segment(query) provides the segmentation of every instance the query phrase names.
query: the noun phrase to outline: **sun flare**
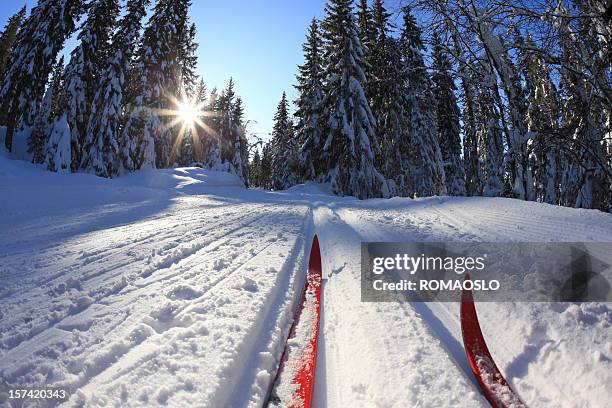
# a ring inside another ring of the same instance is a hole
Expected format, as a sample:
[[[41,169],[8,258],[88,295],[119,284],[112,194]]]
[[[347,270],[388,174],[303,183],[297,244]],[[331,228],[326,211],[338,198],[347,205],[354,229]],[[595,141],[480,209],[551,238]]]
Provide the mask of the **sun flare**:
[[[197,107],[193,106],[190,102],[186,101],[181,103],[178,107],[178,115],[185,125],[192,127],[199,119],[199,111]]]

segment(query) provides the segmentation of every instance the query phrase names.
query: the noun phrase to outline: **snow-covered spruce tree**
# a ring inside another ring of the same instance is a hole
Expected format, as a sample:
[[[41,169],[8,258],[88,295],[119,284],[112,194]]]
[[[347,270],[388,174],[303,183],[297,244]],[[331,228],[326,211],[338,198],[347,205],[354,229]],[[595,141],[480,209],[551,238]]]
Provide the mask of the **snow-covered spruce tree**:
[[[192,135],[192,140],[194,152],[194,162],[199,166],[204,166],[205,160],[205,154],[204,147],[208,138],[210,137],[210,129],[207,129],[207,125],[195,124]],[[195,88],[192,99],[195,107],[200,111],[209,111],[207,96],[207,87],[205,82],[201,77]],[[206,118],[200,118],[201,122],[205,123]]]
[[[265,143],[262,149],[262,155],[260,172],[259,177],[259,186],[265,189],[269,189],[272,188],[272,164],[273,156],[271,143]]]
[[[221,147],[222,143],[219,131],[221,122],[221,111],[220,104],[221,98],[216,87],[213,87],[208,99],[207,110],[211,113],[204,118],[204,122],[207,126],[207,130],[203,135],[204,163],[207,168],[215,170],[223,170],[223,162],[221,156]]]
[[[21,24],[25,17],[26,13],[26,7],[24,6],[19,11],[9,18],[3,30],[0,34],[0,87],[3,82],[5,72],[8,65],[10,65],[10,55],[17,38],[17,34]]]
[[[359,0],[357,7],[356,16],[357,14],[358,28],[359,36],[361,43],[364,48],[369,48],[375,45],[376,38],[376,34],[373,19],[372,11],[368,5],[368,0]]]
[[[249,173],[248,160],[248,142],[246,138],[246,127],[244,121],[244,110],[242,104],[242,99],[238,96],[231,107],[232,121],[234,136],[234,155],[232,160],[232,164],[237,174],[243,181],[248,188]]]
[[[404,24],[400,38],[400,44],[404,68],[408,79],[407,102],[407,132],[411,145],[410,159],[409,163],[415,194],[421,196],[446,195],[446,184],[442,156],[439,144],[436,126],[436,106],[432,92],[433,85],[426,69],[423,56],[424,46],[421,35],[421,31],[416,22],[409,7],[404,7],[402,11]]]
[[[211,112],[204,120],[207,129],[205,129],[204,150],[205,162],[208,168],[219,171],[226,171],[235,174],[247,184],[249,168],[248,161],[248,145],[246,137],[246,126],[244,122],[244,113],[241,98],[236,96],[234,82],[231,77],[225,89],[219,95],[216,88],[211,91],[207,109]]]
[[[44,162],[45,158],[46,148],[49,137],[49,121],[51,117],[51,109],[53,89],[52,87],[48,87],[31,129],[30,137],[28,139],[28,152],[31,156],[32,163],[40,164]]]
[[[322,43],[318,21],[314,18],[309,27],[307,38],[303,46],[304,64],[298,67],[297,84],[298,97],[296,103],[296,110],[294,115],[297,120],[295,131],[300,150],[299,158],[300,168],[300,180],[317,180],[322,173],[322,157],[324,128],[325,124],[321,118],[323,93],[322,88]]]
[[[173,109],[172,98],[177,91],[181,89],[179,57],[181,40],[184,36],[182,31],[185,27],[185,17],[190,4],[190,0],[159,0],[145,29],[138,53],[136,72],[139,76],[139,85],[133,97],[131,112],[123,130],[123,138],[127,141],[122,153],[126,160],[124,167],[129,171],[147,168],[162,168],[168,165],[171,153],[172,133],[166,126],[169,118],[162,116],[163,112]]]
[[[456,86],[451,73],[451,62],[443,48],[438,35],[434,32],[433,41],[433,74],[432,78],[434,85],[433,92],[436,105],[438,138],[444,164],[447,194],[454,196],[461,196],[466,194],[465,183],[465,174],[461,157],[460,112],[455,94]]]
[[[175,100],[181,103],[188,103],[194,105],[193,96],[197,89],[197,76],[196,71],[198,58],[196,54],[198,45],[195,41],[197,31],[195,24],[189,24],[188,14],[186,12],[181,23],[178,60],[176,67],[177,71],[175,74],[179,79],[180,88],[172,93]],[[171,134],[170,138],[171,146],[171,150],[168,165],[190,165],[195,161],[192,129],[183,122],[179,120],[171,129]],[[185,154],[189,156],[180,157]]]
[[[61,72],[64,68],[63,58],[61,58],[54,67],[52,79],[48,85],[43,99],[36,115],[28,140],[28,152],[31,156],[32,162],[38,164],[43,163],[45,159],[45,154],[47,142],[49,138],[49,126],[52,116],[53,103],[54,97],[53,93],[54,89],[54,83],[56,83],[59,77],[56,72]]]
[[[222,161],[226,163],[231,163],[234,157],[235,151],[235,147],[234,145],[235,139],[232,109],[236,96],[234,86],[233,78],[230,78],[225,88],[222,92],[219,98],[219,128],[218,128],[221,144]]]
[[[65,97],[62,93],[63,86],[64,60],[63,55],[54,65],[53,71],[42,102],[37,112],[28,141],[28,152],[32,158],[32,162],[39,164],[45,162],[47,145],[51,132],[51,126],[56,119],[64,112]]]
[[[190,128],[186,127],[180,139],[180,145],[178,149],[178,153],[176,156],[176,165],[182,167],[187,167],[192,166],[195,160],[195,152],[193,140],[193,134]]]
[[[358,31],[360,41],[363,48],[363,64],[362,68],[366,77],[366,81],[363,86],[367,98],[370,101],[375,91],[372,87],[374,78],[371,71],[375,48],[377,47],[376,40],[376,35],[372,10],[369,8],[367,0],[359,0],[356,12]]]
[[[7,149],[11,151],[13,134],[18,127],[23,131],[32,125],[45,92],[45,88],[55,60],[65,41],[75,31],[75,23],[82,11],[82,0],[39,0],[38,4],[32,9],[30,15],[23,23],[18,33],[17,40],[12,50],[0,92],[0,124],[7,126],[7,133],[5,142]]]
[[[104,73],[110,52],[110,39],[119,9],[118,0],[96,0],[90,3],[87,17],[78,36],[79,44],[71,53],[71,58],[66,68],[67,116],[72,135],[72,170],[76,171],[80,166],[93,104],[96,92],[99,88],[102,73]]]
[[[197,29],[195,23],[189,25],[188,13],[185,13],[184,18],[180,41],[179,56],[180,75],[181,75],[180,81],[185,94],[185,96],[193,94],[196,90],[198,80],[196,72],[198,60],[196,53],[199,45],[195,40],[197,32]]]
[[[330,0],[325,8],[326,16],[322,23],[323,37],[326,43],[324,55],[325,66],[325,84],[324,113],[328,127],[326,140],[324,146],[324,169],[325,179],[331,183],[332,190],[338,195],[352,195],[360,198],[385,197],[389,195],[388,187],[385,179],[375,167],[374,162],[378,149],[378,142],[375,132],[375,120],[364,92],[364,86],[366,79],[363,69],[364,63],[364,51],[360,42],[350,0]]]
[[[71,131],[67,120],[66,105],[67,93],[64,72],[65,73],[63,56],[55,66],[50,86],[51,102],[51,109],[49,117],[49,123],[47,127],[47,140],[45,148],[44,163],[49,171],[60,172],[70,171],[72,159],[71,152]]]
[[[369,83],[370,101],[373,114],[377,122],[377,133],[381,149],[376,161],[377,168],[381,170],[388,182],[391,195],[412,196],[414,191],[407,164],[410,150],[410,142],[405,131],[407,92],[407,73],[402,67],[402,58],[398,40],[391,37],[390,32],[394,27],[390,23],[390,15],[385,8],[381,0],[375,0],[372,6],[373,46],[369,52],[370,56]]]
[[[261,156],[260,155],[259,150],[256,150],[250,163],[249,178],[249,185],[253,187],[260,187],[261,160]]]
[[[80,167],[83,171],[92,172],[103,177],[113,177],[120,174],[124,161],[129,161],[129,157],[122,157],[121,124],[125,107],[126,79],[130,70],[132,57],[134,56],[134,45],[138,40],[141,27],[141,21],[146,14],[146,8],[150,0],[131,0],[127,3],[125,16],[120,20],[117,30],[112,39],[111,51],[105,67],[101,72],[94,96],[89,119]]]
[[[295,167],[296,169],[295,144],[293,129],[293,125],[289,118],[288,105],[285,91],[283,92],[281,100],[278,105],[276,113],[274,117],[274,123],[271,142],[272,148],[272,187],[277,190],[282,190],[296,184]]]

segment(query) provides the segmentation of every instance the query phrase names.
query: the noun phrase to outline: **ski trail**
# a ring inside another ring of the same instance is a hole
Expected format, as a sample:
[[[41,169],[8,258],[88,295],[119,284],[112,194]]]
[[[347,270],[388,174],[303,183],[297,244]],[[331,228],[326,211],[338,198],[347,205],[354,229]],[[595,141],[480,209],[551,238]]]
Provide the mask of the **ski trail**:
[[[0,348],[5,352],[9,351],[27,340],[31,340],[45,330],[61,325],[64,320],[72,318],[76,314],[100,302],[107,304],[112,301],[112,297],[120,292],[124,295],[135,289],[141,288],[152,283],[150,279],[143,284],[142,271],[131,273],[121,269],[125,265],[135,266],[133,261],[126,260],[119,263],[115,259],[111,266],[96,262],[95,266],[90,262],[82,263],[77,260],[77,264],[68,270],[83,268],[81,277],[75,274],[66,280],[55,283],[56,275],[53,280],[43,277],[43,281],[38,281],[36,291],[43,292],[36,296],[29,296],[25,303],[19,298],[13,302],[0,302],[6,310],[25,308],[31,310],[36,308],[28,304],[40,303],[42,299],[58,295],[57,288],[65,287],[69,290],[73,287],[80,289],[63,309],[56,308],[55,313],[51,316],[41,315],[47,320],[35,323],[19,320],[19,314],[3,320],[3,324],[13,324],[13,329],[19,329],[20,325],[28,324],[34,327],[25,335],[4,338],[0,344]],[[172,271],[172,267],[195,253],[194,249],[204,244],[195,245],[191,242],[186,246],[190,251],[181,248],[180,244],[168,245],[162,242],[154,244],[162,248],[158,253],[159,258],[166,261],[167,271]],[[204,234],[203,242],[214,245],[212,249],[220,246],[223,241],[218,241],[222,236],[236,232],[263,218],[259,215],[250,220],[240,222],[238,226],[227,229],[221,229],[209,235]],[[146,265],[142,269],[151,274],[155,271],[163,270],[164,262],[153,260],[151,264],[143,258],[142,262]],[[128,248],[123,247],[113,252],[117,255],[130,259]],[[87,298],[82,295],[83,290],[87,290]],[[91,270],[82,267],[92,264]],[[112,275],[114,271],[123,272],[118,275]],[[86,302],[79,306],[78,301]],[[87,272],[87,271],[99,269],[95,272]],[[242,219],[238,216],[235,220]],[[240,242],[240,236],[236,242]],[[100,276],[98,280],[93,279]]]
[[[35,332],[13,331],[4,336],[0,376],[6,384],[23,383],[24,375],[48,378],[46,385],[65,388],[74,394],[66,406],[106,406],[110,404],[131,405],[172,404],[180,406],[260,406],[279,360],[284,336],[291,321],[296,281],[303,278],[304,236],[312,233],[312,216],[308,205],[275,203],[249,203],[214,207],[203,209],[211,200],[205,196],[177,200],[174,216],[154,217],[129,226],[134,231],[126,241],[127,227],[122,226],[89,233],[62,244],[47,246],[45,257],[61,252],[61,262],[43,267],[59,270],[37,280],[2,302],[12,303],[11,309],[31,312],[37,308],[30,300],[37,299],[41,310],[49,308],[47,298],[76,303],[49,321],[40,321]],[[48,290],[61,285],[67,285],[65,297]],[[53,356],[54,368],[50,377],[46,357]],[[15,264],[24,256],[19,253],[9,253]],[[23,314],[6,314],[19,322]],[[173,380],[156,383],[167,376]],[[66,284],[66,275],[74,280]]]
[[[323,311],[325,320],[321,335],[321,350],[326,359],[319,371],[315,387],[315,403],[319,406],[342,407],[346,406],[357,407],[396,406],[476,407],[487,406],[478,390],[451,358],[443,345],[415,310],[398,308],[396,303],[362,303],[360,288],[360,235],[328,207],[320,206],[315,210],[315,226],[320,238],[324,271],[327,281],[324,287]],[[433,389],[445,392],[431,393]]]
[[[612,313],[606,304],[590,303],[572,307],[568,304],[508,303],[478,303],[477,308],[484,335],[497,364],[512,386],[529,405],[548,407],[566,406],[570,401],[587,401],[597,394],[603,402],[609,394],[600,382],[583,380],[587,378],[610,378],[605,365],[583,357],[592,352],[584,341],[584,336],[588,336],[588,320],[577,316],[603,313],[604,321],[611,319]],[[339,204],[334,207],[343,220],[361,235],[364,241],[489,241],[493,242],[516,241],[556,241],[567,242],[594,241],[609,242],[612,238],[612,220],[592,211],[577,210],[505,199],[429,198],[406,202],[401,205],[392,204],[382,208],[363,203],[351,206]],[[429,303],[401,306],[416,308],[464,373],[467,373],[459,318],[459,303]],[[563,380],[566,369],[561,364],[567,361],[581,362],[572,366],[571,370],[580,370],[583,374],[570,384]],[[598,333],[591,341],[599,348],[609,347],[609,341]],[[599,216],[600,222],[592,226],[582,218]],[[568,334],[568,322],[572,329]],[[595,369],[599,374],[593,375]]]

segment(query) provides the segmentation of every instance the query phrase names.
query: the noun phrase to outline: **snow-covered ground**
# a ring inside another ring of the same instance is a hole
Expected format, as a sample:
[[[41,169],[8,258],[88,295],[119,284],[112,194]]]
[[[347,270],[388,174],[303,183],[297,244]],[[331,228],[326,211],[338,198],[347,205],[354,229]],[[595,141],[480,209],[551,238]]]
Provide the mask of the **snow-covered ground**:
[[[276,193],[244,189],[232,175],[193,169],[149,171],[110,181],[87,175],[52,174],[30,164],[0,157],[0,389],[43,386],[69,389],[71,397],[64,406],[185,406],[228,407],[261,406],[274,378],[302,286],[312,234],[320,237],[324,277],[321,329],[315,391],[316,407],[487,407],[468,367],[461,341],[457,303],[360,303],[360,241],[612,241],[612,216],[591,210],[578,210],[507,199],[467,198],[392,199],[363,201],[329,196],[323,187],[311,184]],[[612,405],[612,313],[608,304],[487,303],[477,305],[484,334],[499,367],[524,401],[531,407],[603,407]]]

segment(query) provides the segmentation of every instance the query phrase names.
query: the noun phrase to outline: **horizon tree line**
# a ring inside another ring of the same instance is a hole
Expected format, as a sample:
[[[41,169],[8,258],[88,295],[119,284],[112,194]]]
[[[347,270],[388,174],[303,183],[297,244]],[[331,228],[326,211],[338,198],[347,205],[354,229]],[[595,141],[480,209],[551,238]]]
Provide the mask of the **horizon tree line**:
[[[598,0],[547,1],[518,6],[512,2],[454,0],[446,2],[424,0],[405,2],[399,13],[402,23],[398,28],[382,1],[328,0],[323,21],[312,20],[303,46],[304,63],[298,67],[294,118],[283,113],[288,110],[285,94],[278,107],[272,139],[266,148],[270,163],[283,163],[254,184],[279,190],[304,181],[327,182],[336,194],[362,198],[400,196],[415,197],[438,195],[508,197],[580,208],[593,208],[608,212],[612,210],[612,114],[611,27],[605,16],[606,3]],[[254,174],[263,161],[263,156],[251,164]],[[423,26],[418,24],[414,12],[419,12]],[[292,120],[295,125],[283,131]]]
[[[604,0],[547,0],[519,5],[512,2],[483,0],[403,1],[400,10],[390,14],[382,0],[328,0],[324,19],[311,21],[303,47],[304,61],[296,76],[297,97],[293,114],[285,93],[277,107],[271,141],[251,157],[242,102],[231,79],[221,92],[214,88],[209,94],[203,81],[197,76],[196,27],[188,18],[189,0],[128,0],[122,9],[118,0],[40,0],[27,17],[25,7],[10,18],[0,36],[0,120],[7,149],[53,171],[87,172],[110,178],[142,169],[194,165],[235,173],[247,184],[280,190],[308,180],[329,183],[335,194],[368,197],[455,195],[506,197],[609,212],[612,207],[612,82],[610,41],[612,34]],[[173,116],[184,100],[191,100],[202,113],[196,126],[186,126]],[[78,31],[77,45],[65,61],[59,57],[67,39]],[[144,19],[152,5],[151,18]]]

